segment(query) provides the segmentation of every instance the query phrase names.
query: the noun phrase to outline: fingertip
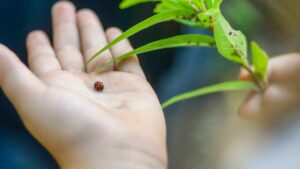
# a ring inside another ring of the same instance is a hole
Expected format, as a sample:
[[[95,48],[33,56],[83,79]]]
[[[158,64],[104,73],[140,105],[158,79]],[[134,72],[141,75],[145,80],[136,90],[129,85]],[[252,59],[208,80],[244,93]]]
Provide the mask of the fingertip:
[[[253,92],[248,96],[239,108],[238,111],[238,116],[243,119],[250,119],[260,114],[261,102],[261,96],[255,92]]]
[[[38,36],[39,37],[44,36],[42,37],[46,36],[46,33],[44,31],[40,30],[33,30],[35,31],[31,31],[28,35],[27,37],[29,38],[32,37],[37,37]]]
[[[240,71],[239,78],[240,80],[251,81],[252,79],[252,78],[249,72],[243,68],[242,67]]]
[[[109,27],[107,30],[107,32],[115,33],[119,33],[119,34],[123,32],[119,27]]]
[[[53,6],[52,8],[52,12],[56,12],[60,11],[71,10],[75,11],[76,9],[75,5],[72,3],[73,2],[63,0],[63,1],[56,2]]]
[[[110,40],[113,39],[114,39],[122,34],[123,32],[120,28],[116,27],[111,27],[107,29],[106,32],[106,33]]]
[[[82,19],[87,19],[88,18],[97,16],[95,12],[93,10],[86,8],[82,9],[81,9],[77,12],[77,16]]]
[[[241,119],[248,120],[254,117],[257,113],[252,110],[250,110],[246,105],[242,105],[239,107],[238,114],[239,118]]]
[[[43,39],[43,40],[46,39],[47,39],[47,35],[44,31],[40,30],[36,30],[31,32],[27,35],[27,37],[26,41],[27,45],[31,42],[36,41]]]
[[[52,16],[53,20],[52,20],[54,27],[59,24],[64,24],[70,22],[74,22],[76,18],[75,16],[76,14],[76,8],[74,4],[68,1],[60,1],[55,4],[54,5],[52,9]]]
[[[82,9],[77,12],[76,16],[79,27],[81,31],[88,30],[96,31],[100,32],[101,29],[101,36],[103,36],[102,34],[103,30],[103,26],[101,22],[99,17],[97,15],[93,10],[89,9],[85,8],[87,9]]]
[[[252,113],[247,111],[247,110],[244,106],[240,106],[238,110],[238,117],[241,119],[246,120],[250,119],[253,115]]]

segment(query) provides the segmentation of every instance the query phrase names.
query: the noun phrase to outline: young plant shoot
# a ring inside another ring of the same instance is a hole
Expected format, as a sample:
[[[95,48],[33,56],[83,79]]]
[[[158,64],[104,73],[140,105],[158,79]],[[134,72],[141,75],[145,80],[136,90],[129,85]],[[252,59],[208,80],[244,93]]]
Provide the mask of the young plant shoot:
[[[194,34],[180,35],[152,42],[120,56],[102,65],[100,65],[96,71],[98,73],[104,70],[108,66],[114,63],[137,54],[140,54],[157,50],[169,48],[186,47],[216,47],[221,56],[230,61],[240,65],[249,72],[254,82],[239,81],[227,82],[206,87],[186,93],[176,96],[168,100],[162,105],[164,108],[174,103],[195,97],[222,91],[243,90],[249,90],[258,89],[263,92],[267,86],[267,68],[269,59],[266,53],[261,49],[257,43],[253,42],[251,45],[252,61],[253,66],[249,63],[247,39],[241,31],[234,30],[222,14],[220,7],[222,0],[123,0],[120,6],[123,9],[137,5],[141,3],[152,2],[156,2],[157,4],[154,10],[155,15],[154,15],[130,28],[102,49],[97,52],[92,58],[85,63],[87,65],[102,53],[124,39],[132,36],[141,31],[159,23],[170,21],[174,21],[193,27],[200,29],[208,29],[212,31],[213,36]]]

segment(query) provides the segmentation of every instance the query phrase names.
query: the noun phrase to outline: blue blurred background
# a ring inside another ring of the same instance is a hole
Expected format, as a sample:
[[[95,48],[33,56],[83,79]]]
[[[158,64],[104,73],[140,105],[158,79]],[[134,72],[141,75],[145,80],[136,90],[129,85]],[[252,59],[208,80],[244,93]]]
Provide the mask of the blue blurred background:
[[[148,79],[158,94],[161,102],[177,94],[207,85],[230,79],[236,79],[239,67],[219,57],[215,49],[189,48],[167,50],[141,55],[141,62]],[[218,134],[217,130],[223,123],[219,120],[228,118],[222,107],[227,105],[226,97],[221,94],[217,94],[178,104],[166,110],[166,116],[169,134],[168,140],[170,159],[170,168],[177,169],[207,168],[205,161],[211,157],[209,151],[205,147],[198,145],[205,145]],[[248,35],[249,39],[256,39],[273,55],[294,51],[299,51],[299,37],[295,28],[299,28],[296,21],[299,17],[299,2],[292,0],[284,4],[280,1],[238,0],[226,0],[223,6],[226,16],[230,19],[234,26],[239,28]],[[57,169],[57,165],[47,152],[35,140],[26,130],[20,120],[12,106],[1,91],[0,96],[0,169]],[[5,44],[15,51],[25,64],[26,61],[25,37],[31,30],[41,29],[51,34],[51,25],[50,14],[51,6],[57,1],[53,0],[14,0],[2,0],[0,7],[0,42]],[[107,0],[72,0],[78,8],[91,8],[99,15],[105,27],[118,26],[125,29],[151,15],[153,6],[148,4],[123,11],[118,8],[119,1]],[[209,32],[181,26],[175,23],[165,23],[145,31],[143,34],[139,34],[131,39],[132,43],[136,47],[154,40],[182,33],[200,33],[209,34]],[[218,106],[214,103],[219,102]]]

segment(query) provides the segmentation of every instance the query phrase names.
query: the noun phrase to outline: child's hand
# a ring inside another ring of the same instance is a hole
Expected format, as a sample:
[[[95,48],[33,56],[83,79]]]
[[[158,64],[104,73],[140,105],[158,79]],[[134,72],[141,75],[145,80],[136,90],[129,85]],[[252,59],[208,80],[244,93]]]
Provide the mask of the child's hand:
[[[300,54],[288,54],[288,55],[277,57],[271,60],[269,67],[268,87],[264,93],[256,92],[252,92],[241,106],[240,109],[240,115],[245,118],[260,117],[271,119],[279,117],[284,113],[291,112],[295,110],[300,108]],[[246,71],[242,71],[240,77],[242,79],[247,80],[251,80],[249,75]]]
[[[82,10],[76,14],[74,6],[67,1],[57,3],[53,9],[54,50],[44,32],[36,31],[30,34],[27,39],[28,57],[30,70],[18,60],[17,56],[2,44],[0,48],[0,86],[17,110],[27,128],[50,152],[58,162],[61,167],[67,169],[94,169],[98,168],[113,169],[122,168],[157,169],[166,167],[165,125],[163,113],[156,95],[146,80],[136,57],[125,60],[112,67],[107,72],[97,75],[93,73],[96,67],[117,56],[132,49],[128,41],[123,41],[101,56],[88,66],[87,71],[83,71],[84,62],[109,41],[121,34],[119,30],[114,28],[104,32],[95,14],[89,10]],[[98,92],[93,88],[96,81],[101,81],[105,88],[102,92]]]

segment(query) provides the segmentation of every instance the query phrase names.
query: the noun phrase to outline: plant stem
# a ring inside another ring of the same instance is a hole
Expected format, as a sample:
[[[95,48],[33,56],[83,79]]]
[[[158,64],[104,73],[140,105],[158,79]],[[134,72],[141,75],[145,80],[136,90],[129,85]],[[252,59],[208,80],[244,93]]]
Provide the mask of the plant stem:
[[[252,69],[248,66],[243,65],[243,68],[247,70],[253,79],[254,82],[260,91],[260,92],[264,92],[266,90],[267,86],[267,85],[266,81],[259,76],[256,75]]]

